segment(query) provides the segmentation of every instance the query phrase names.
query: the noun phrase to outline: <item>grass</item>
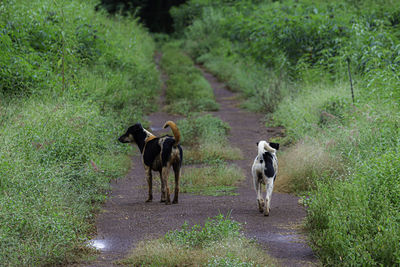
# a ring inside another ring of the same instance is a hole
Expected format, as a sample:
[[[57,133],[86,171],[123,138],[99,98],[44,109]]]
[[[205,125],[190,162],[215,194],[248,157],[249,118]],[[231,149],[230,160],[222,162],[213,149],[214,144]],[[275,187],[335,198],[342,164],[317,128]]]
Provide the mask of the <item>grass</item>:
[[[164,71],[168,74],[169,78],[167,82],[167,100],[171,103],[170,107],[178,108],[188,117],[177,121],[182,137],[182,143],[185,147],[184,156],[184,164],[202,163],[214,165],[187,169],[181,179],[181,192],[192,193],[206,195],[228,195],[233,194],[237,184],[244,176],[238,167],[231,165],[223,164],[228,160],[242,159],[242,154],[239,149],[231,147],[226,137],[229,133],[230,128],[228,124],[224,122],[220,119],[209,114],[202,115],[193,111],[210,110],[207,108],[203,108],[197,105],[197,100],[206,101],[215,101],[212,89],[199,70],[195,68],[192,60],[181,52],[173,42],[163,46],[163,55],[162,64]],[[193,88],[193,84],[203,85],[202,86]],[[173,178],[170,178],[172,184]],[[187,84],[189,81],[191,85]]]
[[[168,76],[166,95],[168,104],[167,109],[169,112],[181,114],[187,114],[194,111],[209,111],[218,110],[219,106],[215,101],[213,90],[208,82],[203,76],[200,70],[195,67],[193,62],[188,56],[184,54],[172,43],[168,43],[162,47],[163,55],[161,62],[161,66]]]
[[[184,160],[186,164],[197,163],[208,163],[210,164],[222,162],[228,160],[235,160],[240,159],[243,157],[240,150],[229,145],[226,137],[229,133],[230,129],[229,125],[220,119],[209,114],[205,115],[191,114],[188,117],[177,122],[183,137],[183,145],[190,147],[185,152],[185,156]]]
[[[199,63],[204,64],[205,68],[215,75],[221,80],[225,82],[232,91],[240,92],[243,100],[241,107],[253,112],[269,113],[274,111],[284,96],[288,95],[293,89],[287,79],[283,69],[277,75],[271,70],[253,61],[249,58],[237,57],[226,57],[216,52],[211,52],[200,56],[196,59]],[[190,48],[186,48],[190,52]]]
[[[0,217],[2,222],[0,226],[0,263],[6,266],[29,266],[60,265],[72,263],[88,252],[85,243],[94,231],[95,214],[106,197],[110,180],[123,176],[130,166],[129,147],[118,144],[116,138],[131,122],[141,119],[143,114],[151,109],[160,84],[153,60],[154,45],[150,37],[133,19],[120,17],[110,18],[101,12],[96,13],[94,9],[96,1],[65,1],[61,3],[47,0],[23,1],[16,0],[0,4],[0,67]]]
[[[232,195],[236,189],[237,183],[245,177],[240,169],[234,165],[227,165],[225,161],[241,159],[243,156],[239,149],[230,146],[226,136],[228,135],[230,129],[229,125],[220,119],[209,114],[206,115],[192,114],[188,117],[177,122],[183,137],[182,144],[186,147],[184,153],[184,164],[206,164],[206,166],[198,166],[195,168],[186,168],[181,181],[181,192],[192,193],[206,195]]]
[[[136,248],[132,252],[127,258],[119,262],[121,265],[160,266],[274,266],[275,262],[251,240],[245,238],[241,232],[241,228],[240,224],[221,215],[208,219],[203,227],[196,225],[190,227],[186,222],[182,227],[182,229],[169,232],[163,237],[156,240],[144,241]]]
[[[400,41],[398,33],[399,7],[393,8],[393,1],[329,1],[278,1],[241,1],[231,5],[212,5],[201,1],[193,0],[173,10],[175,23],[184,34],[181,43],[183,48],[198,61],[204,64],[235,90],[243,92],[249,100],[243,104],[255,110],[273,111],[273,115],[269,116],[275,124],[286,128],[287,136],[279,141],[285,145],[294,145],[281,153],[277,185],[288,191],[306,195],[304,203],[308,206],[307,224],[313,248],[325,266],[389,266],[398,265],[400,261],[398,184],[400,175],[398,158],[400,141],[399,136],[399,64],[395,63],[399,55]],[[349,88],[347,61],[354,81],[355,99],[353,104]],[[274,69],[270,79],[257,75],[258,63],[262,74]]]
[[[308,191],[316,189],[318,180],[320,182],[328,180],[333,176],[335,176],[337,180],[345,172],[343,164],[339,156],[335,156],[325,149],[333,144],[329,143],[330,142],[322,143],[308,139],[297,143],[280,153],[279,158],[279,174],[275,184],[275,189],[280,192],[303,194]]]
[[[243,159],[242,153],[240,149],[232,147],[227,142],[223,143],[208,142],[203,142],[197,146],[192,146],[185,150],[185,155],[184,164],[197,164],[202,163],[213,164],[217,164],[226,161]]]
[[[222,163],[213,166],[197,167],[186,168],[182,175],[180,191],[184,193],[189,193],[196,194],[217,196],[224,195],[234,195],[236,188],[237,184],[245,178],[245,176],[240,168],[234,165],[230,165]],[[174,178],[170,177],[171,184]]]

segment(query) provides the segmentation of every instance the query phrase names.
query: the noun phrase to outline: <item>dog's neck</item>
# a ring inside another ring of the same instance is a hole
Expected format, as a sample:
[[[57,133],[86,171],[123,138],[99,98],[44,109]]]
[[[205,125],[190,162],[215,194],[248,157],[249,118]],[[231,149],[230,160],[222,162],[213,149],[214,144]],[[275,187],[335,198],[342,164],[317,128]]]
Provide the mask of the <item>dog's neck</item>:
[[[142,153],[145,145],[145,140],[147,137],[146,133],[144,131],[142,132],[137,133],[134,137],[136,143],[141,153]]]
[[[143,128],[142,127],[142,132],[137,133],[134,137],[135,141],[139,148],[141,153],[143,153],[144,148],[147,142],[148,141],[155,138],[155,136],[151,133],[145,129]]]

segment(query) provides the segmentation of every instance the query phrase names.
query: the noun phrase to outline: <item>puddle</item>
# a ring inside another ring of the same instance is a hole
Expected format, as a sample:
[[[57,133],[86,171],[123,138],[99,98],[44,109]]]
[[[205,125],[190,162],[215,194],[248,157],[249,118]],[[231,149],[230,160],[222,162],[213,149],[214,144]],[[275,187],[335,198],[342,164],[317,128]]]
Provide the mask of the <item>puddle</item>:
[[[89,247],[94,248],[98,250],[104,251],[108,249],[109,245],[107,241],[108,240],[104,240],[95,239],[88,241],[87,244]]]

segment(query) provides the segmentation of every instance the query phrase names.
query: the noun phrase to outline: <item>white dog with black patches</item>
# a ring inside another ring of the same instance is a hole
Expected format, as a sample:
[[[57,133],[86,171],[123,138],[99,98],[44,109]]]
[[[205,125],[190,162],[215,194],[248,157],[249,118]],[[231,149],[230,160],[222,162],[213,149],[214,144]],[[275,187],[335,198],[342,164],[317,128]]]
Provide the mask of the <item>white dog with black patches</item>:
[[[257,196],[258,209],[261,213],[263,212],[265,216],[268,216],[270,211],[270,205],[274,182],[277,174],[278,168],[278,161],[276,156],[276,152],[279,148],[279,143],[269,143],[265,141],[261,141],[257,143],[258,149],[258,154],[253,163],[252,168],[252,173],[254,186]],[[266,195],[264,200],[262,196],[262,184],[266,185]]]

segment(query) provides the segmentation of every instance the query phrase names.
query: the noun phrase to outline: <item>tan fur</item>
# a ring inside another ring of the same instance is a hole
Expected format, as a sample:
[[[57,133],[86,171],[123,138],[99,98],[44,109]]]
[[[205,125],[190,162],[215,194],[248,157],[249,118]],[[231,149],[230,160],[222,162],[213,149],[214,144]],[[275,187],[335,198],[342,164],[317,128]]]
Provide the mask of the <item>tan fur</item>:
[[[178,145],[180,141],[180,133],[178,128],[176,124],[172,121],[168,121],[164,124],[163,128],[167,128],[169,126],[171,129],[173,133],[175,141],[174,146]]]
[[[145,143],[149,142],[149,141],[154,139],[157,137],[153,135],[151,136],[150,136],[145,139]]]

